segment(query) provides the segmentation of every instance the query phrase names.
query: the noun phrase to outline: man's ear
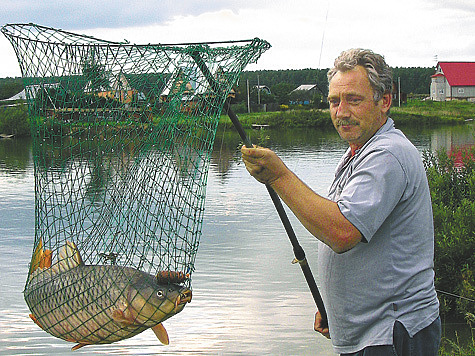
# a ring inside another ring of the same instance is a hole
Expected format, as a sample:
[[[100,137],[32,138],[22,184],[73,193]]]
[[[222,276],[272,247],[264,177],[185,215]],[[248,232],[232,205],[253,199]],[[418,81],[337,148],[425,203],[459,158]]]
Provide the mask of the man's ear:
[[[391,106],[392,102],[392,94],[390,93],[384,93],[382,99],[382,104],[381,108],[382,112],[386,114],[389,110]]]

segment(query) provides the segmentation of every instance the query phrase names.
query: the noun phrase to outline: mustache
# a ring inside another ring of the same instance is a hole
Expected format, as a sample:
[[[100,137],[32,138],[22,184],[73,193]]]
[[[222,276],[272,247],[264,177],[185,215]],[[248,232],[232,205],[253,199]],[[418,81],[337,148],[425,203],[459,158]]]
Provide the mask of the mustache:
[[[338,126],[349,125],[359,125],[359,122],[355,120],[341,119],[340,119],[336,121],[336,125]]]

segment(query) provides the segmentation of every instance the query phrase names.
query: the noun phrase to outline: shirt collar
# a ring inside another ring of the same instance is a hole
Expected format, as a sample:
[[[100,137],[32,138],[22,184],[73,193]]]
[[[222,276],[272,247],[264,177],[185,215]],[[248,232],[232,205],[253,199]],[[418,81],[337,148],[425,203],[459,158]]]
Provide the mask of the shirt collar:
[[[358,153],[362,151],[368,144],[370,142],[374,139],[373,138],[394,128],[394,122],[389,116],[386,121],[370,139],[360,148],[354,151],[356,152],[352,156],[352,152],[350,147],[348,148],[339,164],[337,168],[337,172],[338,171],[348,164],[352,159],[354,157],[358,155]]]

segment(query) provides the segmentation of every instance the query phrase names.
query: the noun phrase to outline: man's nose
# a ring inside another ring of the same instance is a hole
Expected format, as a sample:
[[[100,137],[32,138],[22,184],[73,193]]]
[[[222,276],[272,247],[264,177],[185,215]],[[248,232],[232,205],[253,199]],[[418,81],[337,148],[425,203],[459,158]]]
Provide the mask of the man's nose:
[[[339,103],[336,114],[337,117],[340,118],[349,116],[350,113],[348,105],[344,100],[341,100]]]

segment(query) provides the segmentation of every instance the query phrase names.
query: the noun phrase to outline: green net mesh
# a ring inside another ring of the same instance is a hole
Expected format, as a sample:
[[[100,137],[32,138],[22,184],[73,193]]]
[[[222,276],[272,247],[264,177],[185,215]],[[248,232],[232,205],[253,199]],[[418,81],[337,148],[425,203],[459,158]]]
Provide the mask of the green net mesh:
[[[181,310],[191,298],[191,279],[202,227],[206,183],[211,152],[219,117],[226,101],[230,98],[241,71],[271,46],[261,39],[233,42],[166,45],[162,44],[141,45],[113,42],[32,24],[4,25],[2,31],[12,44],[19,62],[26,90],[32,131],[35,174],[35,238],[29,274],[24,293],[34,321],[42,328],[55,336],[84,345],[117,341],[134,335],[151,326],[162,341],[163,334],[157,324]]]

